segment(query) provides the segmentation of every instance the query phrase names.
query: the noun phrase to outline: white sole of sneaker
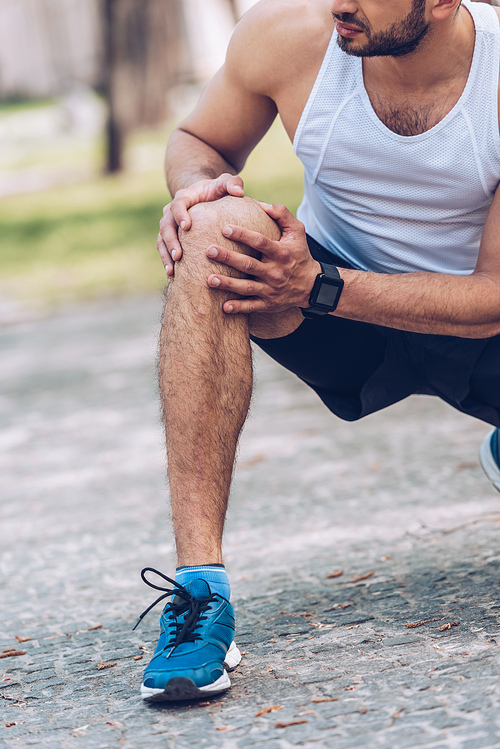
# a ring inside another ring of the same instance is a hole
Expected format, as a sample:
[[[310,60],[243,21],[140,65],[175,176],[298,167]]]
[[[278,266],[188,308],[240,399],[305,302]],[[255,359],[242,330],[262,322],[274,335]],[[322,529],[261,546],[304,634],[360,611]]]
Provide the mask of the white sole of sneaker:
[[[241,660],[241,654],[234,641],[233,641],[230,646],[227,652],[224,660],[224,664],[227,669],[231,671],[238,666]]]
[[[219,693],[225,691],[230,688],[231,684],[227,671],[225,669],[224,672],[214,683],[201,687],[197,687],[192,680],[185,677],[175,677],[170,680],[164,689],[157,689],[141,685],[141,695],[144,700],[154,702],[188,700],[193,699],[197,699]],[[233,641],[226,654],[224,662],[225,667],[229,670],[233,670],[241,662],[241,653]]]
[[[480,462],[484,472],[495,488],[500,492],[500,471],[491,453],[490,442],[492,435],[495,430],[493,430],[487,434],[480,447],[479,454]]]

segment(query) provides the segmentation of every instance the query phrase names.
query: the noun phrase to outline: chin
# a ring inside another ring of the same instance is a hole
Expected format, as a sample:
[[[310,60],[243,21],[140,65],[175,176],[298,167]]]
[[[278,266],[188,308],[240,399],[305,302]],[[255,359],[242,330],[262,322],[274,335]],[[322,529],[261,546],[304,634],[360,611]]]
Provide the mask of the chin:
[[[348,39],[339,35],[338,35],[337,39],[337,43],[341,50],[350,55],[355,56],[361,57],[365,56],[365,48],[362,46],[357,47],[354,39]]]

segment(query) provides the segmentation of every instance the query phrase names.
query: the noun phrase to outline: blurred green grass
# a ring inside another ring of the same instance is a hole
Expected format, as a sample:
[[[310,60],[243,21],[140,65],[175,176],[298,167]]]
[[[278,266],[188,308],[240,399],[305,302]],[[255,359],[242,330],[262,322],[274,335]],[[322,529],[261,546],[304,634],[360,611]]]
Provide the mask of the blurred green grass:
[[[3,198],[0,202],[0,287],[10,298],[44,307],[55,307],[67,302],[131,293],[141,293],[161,289],[165,283],[165,275],[155,247],[159,221],[163,206],[169,199],[162,171],[163,154],[167,133],[158,131],[154,133],[142,133],[130,140],[128,158],[131,163],[143,160],[142,169],[134,169],[116,177],[101,176],[88,182]],[[302,195],[302,170],[281,125],[277,122],[251,156],[243,173],[246,193],[265,201],[283,203],[295,212]],[[144,171],[145,154],[148,167]]]

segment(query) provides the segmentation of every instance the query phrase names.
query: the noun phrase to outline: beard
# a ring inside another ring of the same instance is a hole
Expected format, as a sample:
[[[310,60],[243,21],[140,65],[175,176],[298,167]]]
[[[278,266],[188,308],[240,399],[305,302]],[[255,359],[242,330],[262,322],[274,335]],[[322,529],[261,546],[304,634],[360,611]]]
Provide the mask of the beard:
[[[356,47],[352,44],[354,40],[337,35],[337,44],[345,52],[353,56],[366,57],[386,56],[401,57],[412,53],[418,48],[429,32],[429,25],[425,20],[425,0],[413,0],[412,8],[409,14],[402,20],[394,23],[387,29],[383,31],[373,32],[369,24],[361,22],[355,14],[344,13],[333,15],[334,19],[347,24],[351,24],[363,30],[367,38],[365,46]]]

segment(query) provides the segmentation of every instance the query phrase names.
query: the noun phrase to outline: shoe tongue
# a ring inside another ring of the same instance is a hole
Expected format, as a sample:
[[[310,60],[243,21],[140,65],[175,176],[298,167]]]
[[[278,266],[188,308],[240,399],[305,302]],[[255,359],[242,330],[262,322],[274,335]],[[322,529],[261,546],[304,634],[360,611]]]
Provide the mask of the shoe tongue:
[[[187,589],[195,599],[199,599],[204,598],[210,595],[211,591],[209,585],[205,580],[201,579],[193,579],[189,584]]]

